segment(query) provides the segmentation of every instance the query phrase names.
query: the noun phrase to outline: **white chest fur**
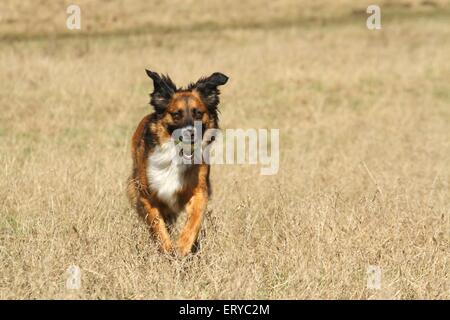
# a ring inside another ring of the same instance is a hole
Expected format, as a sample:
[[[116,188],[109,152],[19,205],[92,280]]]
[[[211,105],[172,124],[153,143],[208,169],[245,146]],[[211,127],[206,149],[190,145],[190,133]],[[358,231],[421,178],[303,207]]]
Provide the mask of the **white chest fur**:
[[[182,189],[185,181],[184,174],[187,166],[183,164],[178,164],[174,159],[176,156],[176,147],[171,141],[155,147],[154,151],[150,155],[148,161],[147,175],[148,177],[150,189],[157,192],[158,198],[168,205],[175,212],[179,210],[176,199],[176,192]]]

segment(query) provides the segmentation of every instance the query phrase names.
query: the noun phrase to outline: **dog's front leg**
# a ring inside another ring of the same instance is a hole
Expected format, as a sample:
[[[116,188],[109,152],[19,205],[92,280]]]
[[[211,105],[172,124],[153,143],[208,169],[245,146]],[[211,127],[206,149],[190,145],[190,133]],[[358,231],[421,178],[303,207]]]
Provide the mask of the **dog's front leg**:
[[[180,234],[177,244],[177,251],[180,256],[184,256],[191,252],[193,244],[197,238],[201,225],[203,213],[206,207],[208,198],[207,193],[202,189],[194,192],[194,194],[186,205],[187,219],[186,223]]]
[[[142,204],[145,211],[145,218],[151,228],[151,230],[156,239],[159,243],[161,251],[165,253],[171,253],[173,250],[173,246],[164,220],[160,213],[159,209],[152,205],[148,199],[144,197],[140,197],[140,201]]]

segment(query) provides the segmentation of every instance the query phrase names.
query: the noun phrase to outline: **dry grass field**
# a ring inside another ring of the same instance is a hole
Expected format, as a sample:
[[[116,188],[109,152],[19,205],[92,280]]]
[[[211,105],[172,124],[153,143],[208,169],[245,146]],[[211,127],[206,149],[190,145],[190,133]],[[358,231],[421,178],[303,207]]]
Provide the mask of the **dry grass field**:
[[[0,5],[0,299],[151,299],[181,298],[316,299],[450,299],[450,3],[446,1],[378,1],[382,15],[382,30],[370,31],[366,27],[368,1],[169,1],[79,1],[83,26],[78,32],[65,29],[67,1],[3,1]],[[280,169],[277,175],[260,176],[259,165],[217,165],[212,168],[213,195],[204,220],[200,252],[184,260],[160,255],[145,225],[127,203],[125,188],[131,168],[130,138],[140,119],[151,111],[148,95],[153,87],[143,68],[169,73],[179,86],[218,70],[231,78],[222,90],[221,128],[280,128]],[[74,263],[82,269],[82,289],[66,290],[67,268]],[[366,288],[367,269],[372,264],[383,270],[380,290]]]

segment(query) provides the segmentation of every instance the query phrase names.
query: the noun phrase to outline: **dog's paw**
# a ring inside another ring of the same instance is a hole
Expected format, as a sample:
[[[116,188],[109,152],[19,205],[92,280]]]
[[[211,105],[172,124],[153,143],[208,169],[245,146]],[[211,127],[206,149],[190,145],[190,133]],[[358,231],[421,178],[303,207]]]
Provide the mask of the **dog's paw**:
[[[165,254],[172,255],[175,253],[175,250],[171,242],[167,241],[161,243],[159,248],[161,252]]]
[[[192,246],[190,243],[180,240],[177,244],[176,252],[179,257],[184,257],[188,255],[191,252]]]

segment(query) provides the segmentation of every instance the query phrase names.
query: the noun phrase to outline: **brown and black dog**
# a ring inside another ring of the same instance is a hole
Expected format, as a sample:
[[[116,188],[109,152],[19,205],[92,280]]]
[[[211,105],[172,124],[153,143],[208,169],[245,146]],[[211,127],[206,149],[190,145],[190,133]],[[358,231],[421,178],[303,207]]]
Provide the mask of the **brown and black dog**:
[[[195,142],[199,140],[202,145],[211,143],[204,134],[209,129],[218,129],[218,122],[219,86],[227,83],[228,77],[220,73],[216,73],[192,83],[185,88],[177,88],[169,77],[146,70],[148,76],[153,80],[154,90],[150,95],[151,99],[150,103],[154,108],[154,112],[144,117],[139,124],[132,138],[131,148],[133,163],[133,168],[128,185],[128,195],[131,202],[138,212],[147,222],[162,251],[168,253],[176,253],[181,256],[190,253],[197,239],[210,191],[209,175],[210,167],[207,163],[194,161],[193,151]],[[184,210],[187,214],[187,220],[175,245],[172,242],[167,227],[174,222],[179,214]],[[201,137],[197,132],[195,124],[201,124]],[[186,141],[192,148],[179,148],[178,145],[187,145]],[[180,157],[183,161],[174,161],[175,157]]]

